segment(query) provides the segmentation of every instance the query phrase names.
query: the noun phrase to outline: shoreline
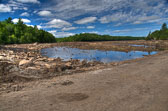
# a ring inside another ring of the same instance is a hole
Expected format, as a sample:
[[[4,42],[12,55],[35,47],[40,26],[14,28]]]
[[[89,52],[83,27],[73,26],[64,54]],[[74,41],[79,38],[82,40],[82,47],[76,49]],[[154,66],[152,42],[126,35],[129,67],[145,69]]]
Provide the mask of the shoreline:
[[[145,59],[151,56],[157,56],[163,53],[166,53],[166,51],[161,51],[154,55],[146,56],[142,58],[140,58],[118,62],[114,62],[103,64],[105,63],[97,62],[91,62],[75,60],[63,61],[59,58],[51,58],[45,57],[40,55],[40,50],[44,48],[48,48],[58,46],[66,46],[74,48],[77,47],[81,49],[87,49],[91,46],[92,47],[96,45],[95,49],[99,49],[100,44],[105,42],[79,42],[75,43],[64,43],[42,44],[37,44],[39,43],[31,44],[21,44],[7,45],[3,46],[0,50],[0,56],[1,74],[0,78],[1,82],[0,88],[0,92],[10,92],[12,88],[10,88],[14,85],[20,84],[21,83],[33,81],[45,79],[50,79],[54,77],[66,75],[71,75],[71,74],[84,72],[113,67],[123,64],[130,63]],[[119,51],[123,51],[124,50],[120,47],[125,47],[125,51],[138,49],[145,50],[149,50],[148,48],[138,47],[132,47],[128,46],[128,47],[125,46],[134,42],[134,44],[140,44],[139,42],[145,43],[142,41],[125,41],[121,42],[119,41],[115,41],[113,42],[106,42],[106,43],[103,48],[108,50],[111,48],[111,50],[117,50],[122,49]],[[119,47],[113,47],[116,46],[111,44],[115,44],[117,43],[122,44],[120,43],[126,44]],[[109,47],[109,43],[110,45],[111,47]],[[153,50],[157,50],[159,49],[155,49]]]

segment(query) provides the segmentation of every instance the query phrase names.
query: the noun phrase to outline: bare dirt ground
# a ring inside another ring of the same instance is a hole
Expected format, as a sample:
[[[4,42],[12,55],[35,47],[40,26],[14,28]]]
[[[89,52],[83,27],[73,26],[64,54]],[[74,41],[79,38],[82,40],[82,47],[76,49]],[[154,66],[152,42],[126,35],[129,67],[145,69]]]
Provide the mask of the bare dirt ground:
[[[57,77],[51,79],[28,82],[29,83],[23,83],[25,87],[20,91],[13,92],[7,93],[3,93],[0,97],[0,111],[62,111],[168,111],[168,67],[167,69],[168,62],[168,52],[166,51],[158,55],[149,57],[133,62],[127,63],[114,67],[97,70],[89,72],[85,72],[77,74]]]
[[[4,82],[0,81],[1,85],[0,89],[0,111],[66,111],[168,111],[168,67],[168,51],[163,51],[156,55],[138,59],[117,63],[119,65],[103,64],[96,65],[94,70],[90,71],[86,70],[81,73],[76,72],[72,75],[67,75],[65,70],[65,76],[59,76],[50,78],[46,78],[35,80],[30,80],[26,77],[35,77],[37,72],[33,73],[34,69],[29,69],[33,71],[31,71],[29,76],[23,76],[24,73],[20,73],[18,78],[18,75],[14,77],[12,71],[16,72],[19,70],[23,71],[31,66],[19,66],[19,64],[10,62],[6,59],[0,61],[1,65],[5,66],[1,69],[3,77],[5,75],[4,72],[9,72],[9,77],[11,81]],[[41,59],[33,63],[32,67],[38,67],[34,63],[41,61],[46,64],[50,64],[51,61],[56,63],[59,61],[52,60],[48,60],[48,58],[38,57],[35,59]],[[21,48],[29,49],[33,48],[37,50],[35,46],[29,45],[17,45],[15,46],[6,46],[4,47],[16,48],[23,47]],[[167,42],[159,41],[154,41],[150,43],[157,47],[162,48],[166,48],[163,44],[167,44]],[[151,42],[137,41],[139,42],[132,41],[128,42],[120,42],[126,45],[125,46],[132,43],[141,45],[145,43],[149,43]],[[22,59],[28,60],[34,56],[26,56],[27,58],[22,58],[30,52],[26,52],[21,51],[23,55],[17,60]],[[95,46],[99,49],[99,45],[104,42],[98,42],[97,45],[94,43],[83,43],[83,45],[90,46]],[[39,44],[37,48],[42,47],[61,46],[61,44],[53,44],[43,45]],[[112,49],[111,43],[115,44],[119,42],[109,42],[104,45]],[[82,48],[77,42],[74,46],[69,42],[68,46],[78,47]],[[50,74],[50,68],[47,67],[49,72],[46,74]],[[86,69],[87,69],[93,66],[87,66]],[[18,80],[18,82],[14,82],[13,80]],[[126,48],[131,49],[128,45]],[[39,53],[34,55],[39,56]],[[59,64],[68,64],[66,63],[61,63]],[[4,49],[2,51],[4,54]],[[5,67],[10,67],[6,69]],[[20,79],[25,79],[21,81]],[[158,44],[164,43],[161,45]]]

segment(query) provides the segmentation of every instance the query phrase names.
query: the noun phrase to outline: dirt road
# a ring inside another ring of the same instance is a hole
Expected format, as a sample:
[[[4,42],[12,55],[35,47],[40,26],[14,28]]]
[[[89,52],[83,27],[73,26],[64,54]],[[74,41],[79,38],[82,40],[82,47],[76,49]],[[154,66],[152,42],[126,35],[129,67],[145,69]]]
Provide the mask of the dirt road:
[[[158,56],[149,57],[139,61],[134,62],[121,65],[115,67],[88,72],[66,76],[58,77],[48,80],[43,80],[29,83],[25,84],[28,86],[21,91],[8,93],[0,95],[0,111],[168,111],[168,53],[165,53]]]

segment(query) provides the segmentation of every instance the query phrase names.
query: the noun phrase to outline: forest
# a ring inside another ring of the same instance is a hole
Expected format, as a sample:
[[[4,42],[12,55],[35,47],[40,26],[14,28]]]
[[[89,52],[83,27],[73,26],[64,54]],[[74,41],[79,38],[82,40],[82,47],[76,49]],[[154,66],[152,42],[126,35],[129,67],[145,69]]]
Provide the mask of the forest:
[[[54,36],[50,33],[46,31],[42,30],[40,30],[36,27],[38,26],[31,27],[33,26],[28,26],[22,22],[21,17],[15,25],[12,21],[12,18],[9,17],[9,18],[3,21],[0,21],[0,44],[15,44],[32,43],[36,42],[41,43],[47,43],[56,42],[56,40]]]
[[[150,31],[148,35],[148,37],[147,35],[146,40],[168,40],[168,30],[166,22],[165,24],[164,22],[160,30],[157,30],[151,33]]]
[[[74,42],[78,41],[85,42],[89,41],[87,42],[100,41],[116,41],[131,40],[145,40],[145,37],[138,37],[124,36],[116,36],[104,35],[100,35],[92,33],[80,33],[82,34],[77,34],[73,36],[61,38],[56,38],[56,41],[59,42]]]

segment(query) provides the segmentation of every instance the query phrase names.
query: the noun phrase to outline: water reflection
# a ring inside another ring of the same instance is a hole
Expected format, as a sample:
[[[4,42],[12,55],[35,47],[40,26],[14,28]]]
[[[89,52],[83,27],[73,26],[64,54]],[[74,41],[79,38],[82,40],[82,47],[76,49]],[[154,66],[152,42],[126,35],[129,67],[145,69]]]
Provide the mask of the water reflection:
[[[56,58],[59,57],[66,61],[66,60],[75,59],[91,61],[98,61],[102,62],[107,63],[115,61],[121,61],[133,59],[138,58],[144,57],[142,56],[147,55],[152,55],[158,53],[154,51],[152,52],[135,51],[127,52],[111,51],[89,50],[84,50],[75,48],[59,47],[53,47],[55,48],[51,48],[43,49],[41,51],[42,55],[45,56],[52,58]]]
[[[155,46],[142,45],[131,44],[128,46],[138,47],[142,47],[146,48],[151,47],[155,48]]]

